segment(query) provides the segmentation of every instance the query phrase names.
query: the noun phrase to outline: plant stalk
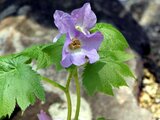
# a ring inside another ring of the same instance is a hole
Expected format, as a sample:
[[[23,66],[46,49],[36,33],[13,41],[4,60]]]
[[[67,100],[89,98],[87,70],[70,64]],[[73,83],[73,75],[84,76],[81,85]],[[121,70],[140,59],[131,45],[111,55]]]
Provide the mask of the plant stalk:
[[[42,80],[43,80],[48,83],[49,83],[53,86],[58,88],[64,92],[66,96],[67,100],[68,108],[67,120],[71,120],[72,109],[72,105],[71,100],[69,89],[70,82],[72,78],[72,72],[73,71],[69,72],[69,75],[67,81],[66,87],[65,87],[54,81],[49,79],[49,78],[42,76],[41,75]]]
[[[49,79],[49,78],[42,76],[41,75],[42,80],[46,82],[51,84],[52,86],[56,87],[65,92],[66,90],[66,88],[58,83],[54,81]]]
[[[76,88],[77,100],[76,111],[75,115],[74,120],[78,120],[80,109],[81,99],[80,86],[78,77],[78,73],[77,68],[74,75],[74,77]]]
[[[69,89],[70,84],[72,77],[73,73],[74,72],[70,71],[68,77],[66,85],[66,91],[65,92],[67,100],[68,108],[67,120],[71,120],[72,110],[72,106],[70,94]]]

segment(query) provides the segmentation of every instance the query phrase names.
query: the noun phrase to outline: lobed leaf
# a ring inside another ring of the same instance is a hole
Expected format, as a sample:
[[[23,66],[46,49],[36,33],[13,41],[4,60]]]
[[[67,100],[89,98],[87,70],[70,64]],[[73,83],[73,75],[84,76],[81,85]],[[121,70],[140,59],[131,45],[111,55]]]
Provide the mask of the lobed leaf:
[[[0,57],[0,63],[4,63],[2,64],[4,65],[0,66],[0,118],[4,116],[9,115],[10,116],[13,111],[17,102],[18,106],[19,105],[22,110],[25,110],[29,105],[34,103],[36,97],[40,99],[40,100],[44,100],[45,96],[44,95],[44,91],[42,86],[41,85],[40,80],[40,76],[34,71],[32,69],[26,62],[27,62],[29,58],[21,56],[17,57],[11,56],[7,56],[9,57]]]
[[[127,43],[127,42],[123,36],[117,29],[112,26],[108,24],[102,23],[98,23],[91,31],[91,32],[95,32],[99,31],[103,34],[104,38],[104,39],[100,47],[98,52],[100,56],[100,60],[97,62],[93,64],[87,64],[84,70],[83,75],[83,85],[89,94],[92,95],[96,92],[102,92],[111,95],[113,95],[113,88],[118,88],[121,86],[125,86],[127,85],[125,79],[126,77],[130,77],[134,78],[134,76],[130,69],[129,68],[124,62],[129,60],[129,59],[133,58],[133,55],[129,54],[124,50],[129,47]]]
[[[112,90],[114,87],[119,88],[121,86],[127,86],[126,81],[125,83],[125,78],[128,77],[134,77],[134,76],[126,64],[120,62],[110,61],[102,61],[102,60],[92,64],[88,64],[85,68],[84,72],[83,73],[83,81],[82,79],[83,85],[86,89],[89,94],[92,95],[96,92],[102,92],[111,95],[113,95],[113,91]]]
[[[99,51],[99,56],[100,54],[101,59],[112,60],[114,61],[125,62],[135,57],[133,56],[135,55],[127,53],[126,51],[115,50],[113,51]]]
[[[53,43],[49,45],[44,47],[43,50],[43,52],[47,53],[47,55],[48,53],[51,59],[53,65],[54,64],[56,66],[57,70],[60,70],[64,68],[62,67],[60,62],[62,59],[62,51],[64,43],[66,36],[64,35],[62,35],[56,43]]]
[[[121,32],[120,32],[115,28],[111,25],[110,24],[102,23],[97,23],[96,26],[90,31],[93,32],[99,31],[104,35],[104,39],[99,49],[99,51],[118,50],[122,50],[122,51],[126,49],[127,47],[128,49],[128,44],[126,40],[122,34]]]
[[[60,62],[62,58],[62,49],[64,44],[65,36],[66,35],[62,35],[59,40],[55,43],[51,43],[42,45],[36,45],[29,48],[28,48],[21,53],[19,54],[22,55],[27,56],[31,58],[32,59],[36,59],[37,63],[37,67],[38,69],[41,68],[45,68],[53,64],[55,65],[58,70],[62,69],[62,67],[60,63]]]

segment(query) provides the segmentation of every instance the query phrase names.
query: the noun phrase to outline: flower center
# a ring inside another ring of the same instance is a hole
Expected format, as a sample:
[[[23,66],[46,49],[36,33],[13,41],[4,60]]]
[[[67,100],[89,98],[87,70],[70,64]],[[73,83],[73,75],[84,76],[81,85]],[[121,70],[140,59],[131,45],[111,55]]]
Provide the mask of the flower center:
[[[73,50],[77,49],[81,47],[81,43],[80,42],[77,38],[73,38],[71,44],[70,42],[69,47],[72,51]]]

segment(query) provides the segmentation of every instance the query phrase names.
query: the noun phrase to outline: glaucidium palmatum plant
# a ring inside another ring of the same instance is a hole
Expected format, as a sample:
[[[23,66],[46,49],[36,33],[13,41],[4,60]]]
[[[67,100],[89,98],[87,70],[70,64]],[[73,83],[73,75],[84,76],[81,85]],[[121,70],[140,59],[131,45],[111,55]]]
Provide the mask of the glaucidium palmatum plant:
[[[72,102],[69,89],[71,81],[73,77],[76,87],[77,101],[76,112],[73,120],[78,120],[79,113],[81,100],[80,97],[80,81],[82,81],[82,84],[88,94],[92,95],[96,92],[101,92],[106,94],[113,95],[113,91],[111,90],[115,87],[118,88],[121,86],[127,85],[125,81],[125,77],[134,77],[129,67],[124,63],[133,57],[125,51],[129,47],[124,37],[116,28],[109,24],[103,23],[96,23],[97,19],[95,13],[91,9],[90,3],[85,3],[81,8],[73,10],[70,14],[66,13],[62,11],[56,10],[54,14],[54,22],[57,28],[58,28],[59,34],[54,38],[53,42],[46,44],[34,45],[30,47],[19,53],[3,56],[0,57],[0,119],[4,116],[10,116],[14,109],[16,104],[17,103],[23,112],[30,104],[34,104],[36,97],[43,101],[45,100],[45,93],[42,85],[41,84],[41,80],[47,82],[63,91],[66,95],[68,106],[67,120],[71,120],[72,116]],[[68,73],[68,77],[66,81],[66,85],[64,86],[37,73],[37,71],[33,70],[31,64],[33,60],[36,60],[36,64],[37,68],[36,70],[45,68],[55,64],[56,70],[61,70],[65,69]],[[41,120],[50,120],[50,119],[42,110],[38,117]],[[80,67],[84,67],[82,76],[79,76],[78,71]]]

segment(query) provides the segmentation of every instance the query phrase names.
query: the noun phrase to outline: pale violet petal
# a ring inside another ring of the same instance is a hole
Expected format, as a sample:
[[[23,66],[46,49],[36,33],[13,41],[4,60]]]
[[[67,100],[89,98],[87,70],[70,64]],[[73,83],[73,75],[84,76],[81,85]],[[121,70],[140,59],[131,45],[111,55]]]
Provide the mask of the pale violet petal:
[[[85,31],[86,30],[90,31],[88,30],[91,29],[96,23],[97,19],[95,14],[91,9],[90,3],[85,3],[81,8],[73,10],[71,14],[72,18],[73,16],[74,22],[77,26],[83,27],[81,28]]]
[[[66,33],[73,30],[74,28],[75,30],[75,28],[72,17],[67,13],[64,12],[59,10],[56,10],[54,14],[54,22],[56,26],[60,32],[61,33]]]
[[[57,41],[61,36],[63,34],[59,33],[58,36],[57,34],[53,40],[53,43],[57,42]]]
[[[72,66],[71,57],[69,53],[68,55],[67,55],[62,59],[61,64],[64,68],[66,68],[70,66],[71,64]]]
[[[88,57],[89,61],[89,63],[92,63],[90,64],[97,62],[99,60],[99,56],[96,50],[97,49],[92,49],[94,50],[87,51],[85,52],[87,57]]]
[[[85,59],[86,56],[84,51],[82,50],[81,50],[71,53],[71,60],[74,65],[79,66],[80,66],[86,63],[87,61],[86,57]]]
[[[98,50],[99,47],[102,42],[103,38],[103,35],[99,32],[95,32],[97,33],[88,34],[90,35],[79,34],[78,38],[81,42],[82,44],[82,48],[86,50],[90,50],[94,49]]]
[[[42,110],[41,109],[40,114],[37,114],[39,120],[53,120]]]

